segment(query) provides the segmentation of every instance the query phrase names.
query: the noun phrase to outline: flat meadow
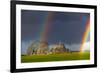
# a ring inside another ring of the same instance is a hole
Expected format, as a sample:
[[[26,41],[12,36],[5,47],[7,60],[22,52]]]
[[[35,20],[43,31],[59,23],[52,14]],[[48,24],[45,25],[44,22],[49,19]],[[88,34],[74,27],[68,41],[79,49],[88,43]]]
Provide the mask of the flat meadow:
[[[90,52],[88,51],[84,51],[86,52],[68,52],[56,54],[40,54],[26,55],[21,55],[21,62],[24,63],[38,62],[43,62],[56,61],[63,61],[76,60],[89,60],[90,58]]]

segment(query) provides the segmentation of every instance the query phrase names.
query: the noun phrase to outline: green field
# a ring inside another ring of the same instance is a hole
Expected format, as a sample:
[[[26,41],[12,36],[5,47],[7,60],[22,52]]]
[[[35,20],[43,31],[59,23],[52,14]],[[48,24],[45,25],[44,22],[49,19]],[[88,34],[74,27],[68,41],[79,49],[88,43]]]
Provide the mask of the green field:
[[[67,53],[57,54],[48,54],[34,55],[29,56],[27,55],[21,55],[21,61],[22,63],[26,63],[30,62],[28,63],[33,62],[42,62],[55,61],[61,61],[74,60],[89,60],[90,58],[90,52],[85,52],[79,53],[81,52],[75,52],[69,53],[65,52]]]

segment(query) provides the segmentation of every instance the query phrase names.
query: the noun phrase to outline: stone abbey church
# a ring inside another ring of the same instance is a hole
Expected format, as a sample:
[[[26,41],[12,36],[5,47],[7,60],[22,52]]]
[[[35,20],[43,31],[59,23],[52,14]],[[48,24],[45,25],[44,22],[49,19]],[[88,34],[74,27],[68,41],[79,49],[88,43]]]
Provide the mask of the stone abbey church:
[[[62,43],[60,41],[59,43],[52,46],[52,48],[49,48],[49,46],[47,42],[43,41],[42,41],[38,43],[33,43],[28,47],[27,51],[27,55],[38,54],[47,54],[60,53],[69,52],[69,49],[65,47],[66,46]]]

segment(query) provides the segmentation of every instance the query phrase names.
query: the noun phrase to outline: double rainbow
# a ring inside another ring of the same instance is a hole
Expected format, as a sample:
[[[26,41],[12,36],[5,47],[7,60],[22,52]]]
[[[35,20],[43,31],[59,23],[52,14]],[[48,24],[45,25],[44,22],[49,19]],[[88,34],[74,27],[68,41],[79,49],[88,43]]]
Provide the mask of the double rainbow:
[[[53,16],[53,12],[49,12],[45,17],[44,22],[43,20],[43,25],[40,27],[42,28],[40,32],[41,32],[40,35],[40,36],[39,40],[43,41],[47,41],[48,38],[47,37],[50,27],[51,21],[52,23]],[[80,47],[80,52],[83,52],[84,46],[84,45],[86,42],[90,32],[90,18],[88,18],[86,22],[85,30],[82,36],[82,39]]]

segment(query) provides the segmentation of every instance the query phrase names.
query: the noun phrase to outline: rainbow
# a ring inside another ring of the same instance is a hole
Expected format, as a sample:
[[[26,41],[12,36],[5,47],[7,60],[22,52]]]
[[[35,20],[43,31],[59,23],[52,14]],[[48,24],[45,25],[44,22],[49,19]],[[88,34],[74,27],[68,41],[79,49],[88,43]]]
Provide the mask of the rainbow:
[[[43,21],[43,23],[41,27],[40,34],[39,32],[40,36],[39,40],[42,41],[47,41],[47,36],[50,28],[51,20],[52,22],[53,12],[49,12],[45,17]]]
[[[83,35],[80,47],[80,52],[83,52],[85,42],[86,42],[90,32],[90,18],[88,18],[86,23],[85,30],[83,34]]]

